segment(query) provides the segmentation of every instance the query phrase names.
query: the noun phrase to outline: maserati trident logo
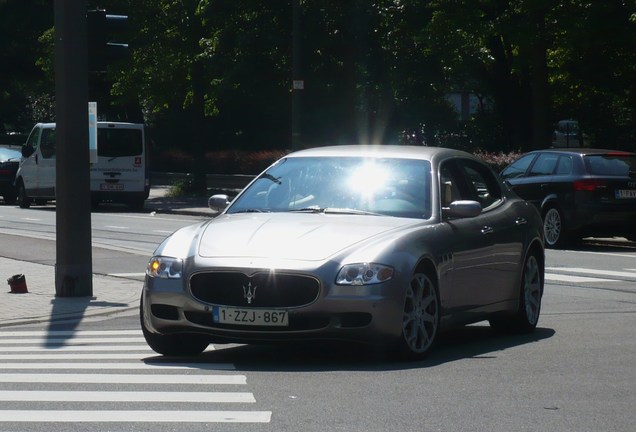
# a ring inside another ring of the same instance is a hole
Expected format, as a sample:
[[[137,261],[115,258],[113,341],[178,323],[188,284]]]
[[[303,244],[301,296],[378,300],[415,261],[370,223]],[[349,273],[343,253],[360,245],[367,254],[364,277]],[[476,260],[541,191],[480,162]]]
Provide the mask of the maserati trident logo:
[[[247,299],[247,304],[251,304],[253,299],[255,298],[255,294],[257,287],[255,284],[252,288],[252,285],[250,281],[247,286],[247,287],[243,286],[244,296],[245,299]]]

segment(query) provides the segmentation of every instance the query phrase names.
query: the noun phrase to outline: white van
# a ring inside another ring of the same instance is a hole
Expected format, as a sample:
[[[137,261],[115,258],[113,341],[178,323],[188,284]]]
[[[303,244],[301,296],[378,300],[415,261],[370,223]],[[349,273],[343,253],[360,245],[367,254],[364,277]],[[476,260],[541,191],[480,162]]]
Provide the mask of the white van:
[[[136,209],[143,209],[144,201],[148,198],[150,186],[143,124],[115,122],[97,122],[97,139],[98,161],[90,166],[90,185],[92,205],[95,206],[101,202],[114,202],[127,204]],[[33,128],[22,150],[23,157],[16,175],[16,185],[19,207],[28,208],[32,202],[42,204],[55,199],[56,173],[56,154],[55,123],[38,123]]]

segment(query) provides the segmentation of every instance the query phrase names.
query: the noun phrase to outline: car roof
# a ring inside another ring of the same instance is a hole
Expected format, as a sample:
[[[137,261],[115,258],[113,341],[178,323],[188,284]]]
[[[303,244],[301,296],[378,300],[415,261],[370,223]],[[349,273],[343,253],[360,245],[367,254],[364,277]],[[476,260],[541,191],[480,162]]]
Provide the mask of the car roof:
[[[358,145],[342,145],[319,147],[296,151],[287,155],[286,157],[380,157],[411,159],[432,160],[440,158],[457,157],[465,157],[473,159],[478,159],[471,154],[463,151],[439,147],[421,146],[385,145],[371,145],[362,144]]]
[[[583,156],[590,155],[601,155],[605,154],[624,155],[636,155],[636,153],[623,150],[606,149],[594,148],[549,148],[547,149],[537,150],[529,152],[530,154],[543,153],[550,153],[573,154],[578,154]]]

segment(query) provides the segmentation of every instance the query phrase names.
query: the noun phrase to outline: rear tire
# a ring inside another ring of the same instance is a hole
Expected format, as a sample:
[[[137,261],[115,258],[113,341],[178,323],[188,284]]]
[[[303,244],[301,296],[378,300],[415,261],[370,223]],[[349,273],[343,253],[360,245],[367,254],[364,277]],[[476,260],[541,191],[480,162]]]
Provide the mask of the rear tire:
[[[539,319],[541,307],[541,302],[543,291],[543,276],[541,264],[535,253],[530,253],[526,259],[524,266],[519,293],[519,306],[515,314],[509,317],[494,318],[490,320],[490,325],[497,330],[516,333],[528,333],[533,331],[536,327]]]
[[[400,353],[405,357],[411,359],[420,359],[427,355],[436,342],[439,331],[440,315],[440,304],[438,291],[432,279],[425,273],[414,273],[406,290],[406,295],[403,314],[402,330],[398,345]]]
[[[13,205],[15,204],[17,200],[17,196],[15,192],[10,192],[12,193],[5,193],[7,194],[3,195],[4,203],[7,205]]]
[[[152,333],[146,328],[144,320],[143,299],[140,305],[140,322],[144,338],[151,349],[160,354],[167,356],[195,356],[200,354],[208,347],[210,339],[207,336],[189,333],[164,335]]]
[[[29,208],[31,204],[31,198],[30,198],[26,195],[26,191],[23,183],[20,181],[17,187],[17,198],[18,204],[20,208]]]

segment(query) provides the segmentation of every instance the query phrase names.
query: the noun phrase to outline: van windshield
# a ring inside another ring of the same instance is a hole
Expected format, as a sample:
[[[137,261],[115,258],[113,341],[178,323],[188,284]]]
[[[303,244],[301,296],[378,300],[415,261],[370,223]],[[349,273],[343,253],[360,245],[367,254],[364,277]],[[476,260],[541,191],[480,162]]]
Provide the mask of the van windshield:
[[[98,128],[97,142],[98,144],[98,155],[105,157],[113,157],[136,156],[142,155],[143,151],[141,129],[109,128]]]

